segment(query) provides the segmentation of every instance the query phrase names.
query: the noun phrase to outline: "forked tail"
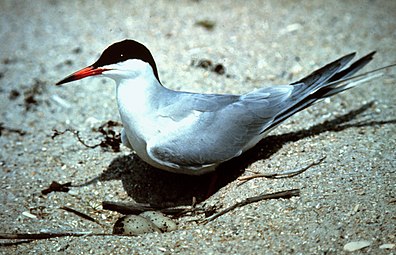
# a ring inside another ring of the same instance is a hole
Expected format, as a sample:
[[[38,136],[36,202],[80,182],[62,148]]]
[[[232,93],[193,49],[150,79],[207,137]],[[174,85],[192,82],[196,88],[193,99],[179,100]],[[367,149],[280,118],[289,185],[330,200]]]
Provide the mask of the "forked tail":
[[[354,57],[355,53],[348,54],[335,61],[328,64],[296,82],[290,84],[296,87],[295,88],[291,97],[292,102],[289,107],[279,113],[276,117],[271,125],[267,130],[273,128],[292,115],[310,106],[319,100],[336,94],[356,86],[362,83],[382,75],[379,71],[396,65],[394,64],[379,68],[356,76],[351,76],[362,68],[373,59],[374,51],[354,62],[347,67],[346,66]]]

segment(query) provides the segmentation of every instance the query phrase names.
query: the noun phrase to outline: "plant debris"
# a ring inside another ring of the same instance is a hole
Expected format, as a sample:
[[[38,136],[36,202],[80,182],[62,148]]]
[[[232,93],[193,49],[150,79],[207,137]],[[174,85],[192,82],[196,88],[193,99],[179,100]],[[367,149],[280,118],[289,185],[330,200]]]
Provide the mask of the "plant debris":
[[[67,192],[71,189],[68,188],[71,187],[71,182],[68,182],[64,184],[61,184],[55,181],[53,181],[48,188],[41,191],[42,194],[45,195],[46,195],[52,192]]]
[[[122,202],[104,201],[102,203],[102,208],[105,210],[115,211],[124,214],[139,214],[146,211],[159,211],[165,214],[170,215],[177,215],[179,216],[189,212],[196,211],[198,211],[196,210],[189,206],[187,207],[177,207],[165,208],[149,205],[151,204],[146,204],[131,202],[126,203]]]
[[[104,137],[105,140],[101,142],[100,147],[105,148],[109,147],[115,152],[120,152],[121,137],[120,133],[117,132],[113,130],[113,127],[120,126],[122,126],[122,124],[118,122],[110,120],[104,124],[99,127],[98,130]]]
[[[238,202],[231,206],[207,218],[201,222],[201,223],[205,224],[235,209],[246,205],[264,200],[283,198],[290,198],[294,196],[299,196],[300,194],[300,190],[298,189],[291,189],[293,190],[289,190],[268,194],[263,194],[256,196],[247,198],[244,200],[240,202]]]
[[[82,48],[81,47],[77,47],[73,49],[72,52],[72,53],[77,54],[83,53],[82,52]]]
[[[72,66],[73,64],[73,60],[69,59],[67,59],[62,62],[56,65],[56,68],[60,68],[64,66]]]
[[[326,156],[323,156],[323,157],[316,161],[306,166],[299,168],[287,171],[285,171],[281,173],[268,173],[270,174],[255,173],[252,175],[239,177],[238,180],[240,181],[239,185],[241,185],[250,180],[256,178],[267,178],[272,179],[289,178],[295,176],[304,172],[313,166],[320,165],[318,164],[322,163]]]
[[[44,206],[38,206],[36,207],[29,208],[29,212],[30,214],[35,216],[37,218],[42,219],[50,214],[45,211],[46,207]]]
[[[104,124],[97,128],[97,131],[101,133],[103,135],[103,139],[100,143],[92,145],[87,144],[80,136],[78,130],[75,130],[71,128],[68,128],[63,131],[59,131],[55,129],[53,130],[54,134],[50,137],[53,139],[58,136],[61,135],[65,134],[66,132],[70,132],[74,134],[77,138],[78,141],[86,147],[89,148],[95,148],[99,146],[100,147],[104,149],[111,148],[112,151],[116,152],[120,152],[121,137],[120,133],[117,132],[113,130],[113,127],[117,126],[121,126],[121,123],[113,121],[110,120]]]
[[[212,64],[214,63],[210,60],[206,59],[202,59],[197,61],[192,59],[191,66],[198,67],[208,70],[215,73],[219,75],[224,75],[226,72],[225,68],[222,64],[218,63],[219,64]],[[227,78],[231,77],[231,76],[227,74],[226,76]]]
[[[14,64],[17,63],[17,59],[15,58],[10,58],[6,57],[8,58],[4,58],[2,62],[3,62],[4,65]]]
[[[208,20],[200,20],[195,23],[196,26],[199,26],[204,28],[209,31],[212,31],[214,28],[216,24],[214,21]]]
[[[5,127],[3,123],[0,122],[0,136],[2,135],[4,131],[11,133],[16,133],[20,135],[20,136],[24,136],[26,133],[25,131],[18,129],[11,128],[7,127]]]
[[[175,215],[175,217],[179,217],[188,213],[202,213],[205,215],[205,219],[199,222],[205,224],[235,209],[246,205],[252,203],[258,202],[264,200],[283,198],[289,198],[300,195],[300,189],[293,189],[269,194],[262,194],[253,197],[249,197],[242,201],[238,202],[231,206],[217,213],[217,207],[211,206],[207,208],[202,207],[190,206],[178,207],[164,208],[160,208],[146,204],[113,202],[109,201],[103,201],[102,204],[103,209],[108,210],[116,211],[123,214],[137,214],[141,213],[145,211],[152,211],[156,210],[169,215]]]
[[[46,239],[58,237],[75,236],[73,237],[86,236],[113,236],[118,234],[97,233],[87,232],[66,232],[62,233],[56,232],[51,233],[18,233],[14,234],[4,233],[0,233],[0,239],[4,239],[19,240],[24,239],[31,240]],[[294,196],[298,196],[301,192],[297,189],[293,189],[291,190],[283,191],[270,194],[262,194],[258,196],[248,198],[229,207],[211,216],[200,222],[201,224],[205,224],[239,207],[252,203],[264,200],[282,198],[290,198]],[[89,216],[75,210],[67,207],[60,208],[74,213],[86,219],[88,219],[97,223],[95,219],[94,219]],[[16,243],[6,243],[6,245],[16,245],[24,242],[18,242]],[[193,210],[196,211],[197,208],[193,208],[189,210]],[[210,207],[210,211],[214,208]],[[164,210],[160,210],[164,213]],[[184,211],[187,209],[183,209]]]
[[[283,198],[290,198],[294,196],[299,196],[300,192],[298,189],[289,190],[268,194],[262,194],[258,196],[246,198],[246,199],[231,206],[217,213],[213,214],[214,210],[212,206],[207,209],[211,212],[211,216],[207,217],[205,209],[190,206],[190,208],[178,208],[176,211],[175,208],[165,208],[160,211],[166,215],[170,211],[172,215],[175,211],[182,212],[194,212],[196,213],[198,209],[205,214],[206,218],[198,223],[205,224],[214,220],[219,217],[237,208],[251,203],[258,202],[263,200]],[[26,241],[13,242],[5,243],[0,244],[2,245],[16,245],[34,240],[44,239],[48,239],[58,237],[75,236],[73,237],[86,236],[109,236],[120,235],[120,233],[123,235],[128,235],[128,233],[121,232],[117,232],[112,234],[106,233],[78,232],[56,232],[34,233],[0,233],[0,239],[21,240],[28,240]],[[83,218],[99,224],[96,220],[89,216],[85,214],[68,207],[63,207],[59,208],[75,214]],[[148,205],[142,205],[146,209],[152,210],[153,208]],[[114,203],[112,202],[102,202],[105,203]],[[142,206],[141,204],[138,206]],[[106,209],[104,205],[104,209]]]
[[[28,88],[28,89],[24,91],[24,102],[25,110],[27,111],[31,110],[33,106],[39,105],[43,101],[40,99],[38,99],[38,96],[43,94],[45,90],[45,82],[42,81],[36,78],[35,77],[33,85]]]
[[[6,233],[0,233],[0,239],[10,239],[14,240],[23,239],[32,240],[47,239],[61,237],[74,236],[72,237],[89,236],[113,236],[113,234],[98,233],[86,232],[50,232],[48,233],[16,233],[12,234]],[[18,244],[20,243],[16,243],[14,244]]]
[[[9,94],[9,97],[7,97],[11,100],[15,100],[20,96],[20,92],[18,90],[14,89],[12,89]]]

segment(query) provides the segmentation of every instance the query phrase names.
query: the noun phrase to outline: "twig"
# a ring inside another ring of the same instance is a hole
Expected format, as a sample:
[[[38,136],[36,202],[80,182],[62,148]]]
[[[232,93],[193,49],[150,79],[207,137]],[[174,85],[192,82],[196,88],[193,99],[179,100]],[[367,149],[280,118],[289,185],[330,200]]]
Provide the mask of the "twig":
[[[231,206],[207,218],[200,223],[205,224],[237,208],[240,207],[244,206],[248,204],[258,202],[264,200],[282,198],[290,198],[294,196],[299,196],[301,190],[297,189],[291,189],[293,190],[288,190],[274,193],[270,194],[262,194],[257,196],[246,198],[246,199]]]
[[[41,239],[46,239],[59,237],[74,236],[78,236],[93,235],[92,232],[66,232],[64,233],[20,233],[12,234],[4,233],[0,233],[0,239],[36,239],[34,240]],[[101,235],[103,234],[95,234],[94,235]]]
[[[53,129],[54,134],[50,137],[53,139],[58,136],[61,135],[65,134],[66,132],[70,132],[74,134],[79,142],[85,146],[85,147],[90,148],[95,148],[99,146],[100,146],[100,142],[99,144],[91,145],[86,144],[82,139],[79,134],[79,132],[80,131],[76,130],[70,128],[68,128],[63,131],[62,132],[55,129]]]
[[[0,239],[21,240],[25,239],[27,240],[17,242],[9,243],[0,243],[0,246],[15,245],[27,242],[34,240],[46,239],[71,236],[71,237],[90,236],[115,236],[115,234],[102,233],[82,232],[66,232],[62,233],[16,233],[12,234],[8,233],[0,233]],[[299,189],[290,190],[269,194],[263,194],[255,197],[251,197],[233,205],[218,213],[214,214],[203,221],[201,223],[205,224],[236,208],[241,207],[245,205],[263,200],[281,198],[288,198],[299,195]],[[166,208],[161,210],[163,213],[170,212],[179,212],[182,210],[186,211],[186,208]],[[137,204],[142,208],[146,208],[155,209],[147,205]],[[118,204],[114,202],[109,202],[103,201],[104,205],[113,204]]]
[[[172,215],[179,215],[179,216],[189,212],[202,210],[204,209],[193,208],[189,206],[190,207],[175,207],[165,208],[156,206],[152,206],[148,204],[135,203],[133,202],[127,203],[108,201],[103,201],[102,204],[103,209],[108,210],[115,211],[126,215],[129,214],[139,214],[146,211],[159,211],[165,214]]]
[[[0,246],[7,246],[16,245],[24,243],[27,243],[36,240],[47,239],[63,237],[68,237],[95,236],[115,236],[115,234],[102,233],[82,232],[57,232],[59,233],[53,232],[55,233],[16,233],[12,234],[8,233],[0,233],[0,239],[19,240],[16,242],[4,242],[6,243],[0,242]]]
[[[95,219],[88,215],[84,213],[80,212],[76,210],[66,206],[62,206],[61,208],[60,206],[60,209],[70,212],[82,218],[98,224],[102,226],[102,224]]]
[[[115,211],[126,215],[129,214],[139,214],[145,211],[153,210],[157,210],[159,209],[148,204],[136,203],[132,202],[126,203],[120,202],[106,201],[102,201],[102,208],[105,210]]]
[[[324,155],[321,159],[301,168],[290,170],[279,173],[271,173],[267,174],[257,173],[252,175],[239,177],[238,180],[241,182],[237,185],[241,185],[250,180],[256,178],[267,178],[272,179],[289,178],[300,174],[304,172],[313,166],[317,165],[323,162],[323,160],[327,157],[325,156]]]

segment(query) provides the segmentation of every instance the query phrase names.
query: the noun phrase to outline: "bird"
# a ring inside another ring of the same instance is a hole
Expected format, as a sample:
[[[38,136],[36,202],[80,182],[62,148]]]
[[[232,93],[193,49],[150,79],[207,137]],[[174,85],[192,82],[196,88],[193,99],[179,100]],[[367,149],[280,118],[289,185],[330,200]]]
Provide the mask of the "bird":
[[[298,81],[285,85],[275,85],[259,88],[244,94],[205,94],[171,90],[161,83],[155,61],[149,49],[139,42],[129,39],[114,43],[106,48],[95,63],[70,75],[55,84],[60,85],[87,77],[96,76],[111,78],[116,82],[116,96],[120,117],[122,121],[121,140],[124,145],[134,151],[140,158],[153,167],[176,173],[191,175],[200,175],[215,171],[220,164],[239,156],[259,143],[268,133],[290,117],[323,99],[347,90],[372,78],[367,75],[353,75],[371,61],[376,51],[372,52],[351,63],[356,53],[350,53],[316,70]]]

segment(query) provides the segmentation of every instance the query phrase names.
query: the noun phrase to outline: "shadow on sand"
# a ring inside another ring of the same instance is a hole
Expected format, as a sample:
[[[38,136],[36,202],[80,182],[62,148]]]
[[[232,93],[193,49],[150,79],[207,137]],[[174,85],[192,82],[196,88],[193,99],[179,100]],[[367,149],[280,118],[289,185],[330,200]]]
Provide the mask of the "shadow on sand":
[[[240,176],[249,165],[257,161],[269,158],[287,143],[297,141],[304,138],[314,136],[327,131],[338,132],[348,128],[380,125],[396,123],[396,120],[378,121],[369,121],[354,123],[347,123],[374,105],[372,101],[362,106],[358,109],[336,118],[314,126],[308,129],[279,135],[273,135],[265,138],[253,148],[238,157],[231,160],[220,165],[215,172],[206,174],[201,176],[191,176],[172,173],[157,169],[152,167],[143,161],[137,155],[132,154],[115,158],[101,175],[95,179],[102,181],[115,180],[121,180],[125,190],[131,198],[140,203],[147,203],[154,206],[163,207],[186,205],[191,205],[192,197],[196,197],[198,203],[205,200],[213,178],[217,178],[213,193],[217,191]]]

